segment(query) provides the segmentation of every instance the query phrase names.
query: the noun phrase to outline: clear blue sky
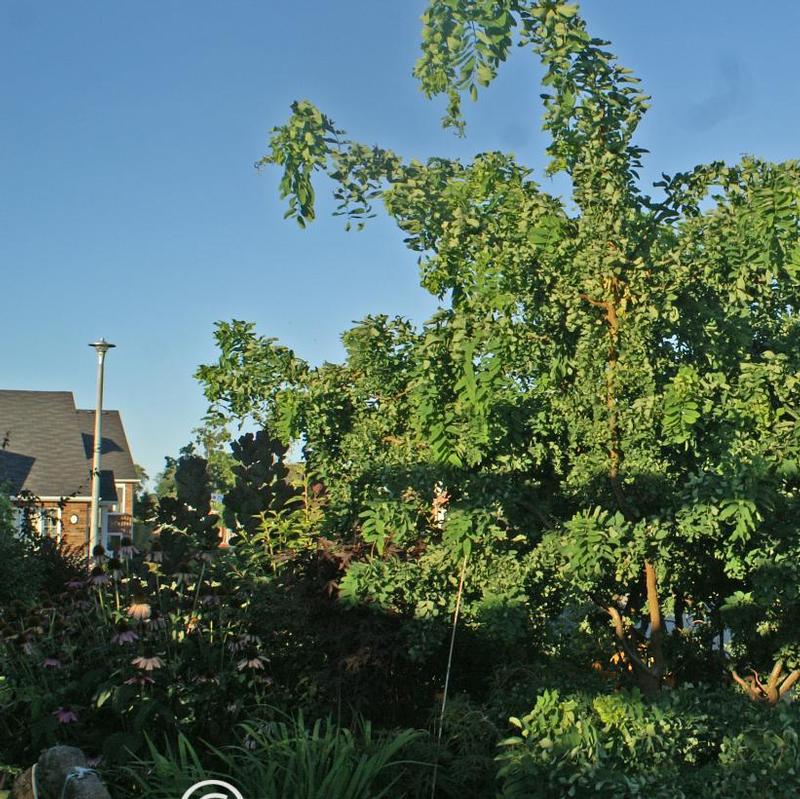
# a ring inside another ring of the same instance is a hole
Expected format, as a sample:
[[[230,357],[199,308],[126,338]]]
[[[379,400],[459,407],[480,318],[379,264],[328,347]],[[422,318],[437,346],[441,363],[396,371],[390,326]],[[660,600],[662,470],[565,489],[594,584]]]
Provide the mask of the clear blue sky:
[[[213,359],[212,325],[216,319],[252,319],[263,334],[276,336],[312,362],[340,358],[339,333],[367,312],[401,313],[421,322],[434,306],[417,284],[415,261],[390,223],[377,219],[365,233],[344,233],[340,221],[323,216],[304,233],[282,218],[275,172],[257,174],[252,165],[264,153],[269,127],[284,121],[293,98],[310,98],[358,140],[386,145],[409,157],[470,154],[491,149],[510,150],[538,170],[546,141],[540,132],[539,69],[529,54],[516,51],[495,86],[474,105],[468,103],[467,139],[459,140],[439,128],[442,104],[425,102],[410,74],[417,52],[422,0],[227,0],[81,0],[0,0],[0,265],[3,329],[0,345],[0,387],[73,390],[80,405],[91,408],[94,395],[94,358],[86,343],[102,335],[118,344],[108,361],[106,406],[122,410],[135,458],[153,474],[185,443],[206,409],[192,374],[198,364]],[[800,90],[796,66],[800,3],[778,0],[762,5],[736,0],[654,2],[590,0],[581,4],[593,33],[611,40],[623,63],[638,72],[654,104],[638,140],[649,149],[646,180],[716,158],[736,161],[743,152],[779,160],[800,156]]]

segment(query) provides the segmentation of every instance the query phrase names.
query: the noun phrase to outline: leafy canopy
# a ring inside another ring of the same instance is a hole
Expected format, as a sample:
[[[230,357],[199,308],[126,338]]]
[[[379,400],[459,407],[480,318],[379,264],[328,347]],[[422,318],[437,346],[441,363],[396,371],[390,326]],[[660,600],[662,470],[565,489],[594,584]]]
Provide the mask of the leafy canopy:
[[[549,136],[549,172],[566,172],[574,188],[570,205],[546,193],[513,155],[483,152],[468,163],[437,157],[421,162],[352,140],[309,101],[295,102],[289,122],[273,130],[263,165],[280,167],[287,215],[303,226],[314,218],[316,177],[326,175],[347,226],[362,226],[381,203],[419,257],[421,284],[441,300],[441,307],[420,330],[401,319],[370,316],[345,334],[346,362],[312,367],[243,321],[217,324],[220,361],[197,371],[213,410],[225,418],[257,417],[285,440],[302,439],[309,466],[329,487],[328,532],[373,538],[372,555],[397,573],[411,569],[420,546],[462,552],[465,536],[494,564],[510,553],[540,565],[560,553],[557,581],[565,604],[572,591],[603,610],[616,642],[646,691],[658,686],[666,673],[669,648],[695,646],[712,668],[721,653],[713,638],[729,625],[736,659],[763,669],[775,656],[800,666],[794,594],[786,595],[785,571],[798,555],[796,527],[800,430],[798,319],[800,165],[745,158],[737,166],[714,162],[660,180],[655,199],[641,190],[638,174],[644,151],[634,140],[648,100],[636,79],[588,29],[576,6],[550,0],[431,0],[423,18],[422,53],[414,71],[425,95],[448,97],[444,124],[462,132],[461,98],[489,85],[515,43],[533,51],[545,67],[543,128]],[[450,491],[454,520],[461,512],[476,520],[455,534],[449,521],[437,526],[429,513],[437,483]],[[545,607],[542,584],[526,586],[528,608]],[[710,635],[697,636],[684,624],[689,619],[706,622]],[[667,609],[675,622],[667,635],[662,616]]]

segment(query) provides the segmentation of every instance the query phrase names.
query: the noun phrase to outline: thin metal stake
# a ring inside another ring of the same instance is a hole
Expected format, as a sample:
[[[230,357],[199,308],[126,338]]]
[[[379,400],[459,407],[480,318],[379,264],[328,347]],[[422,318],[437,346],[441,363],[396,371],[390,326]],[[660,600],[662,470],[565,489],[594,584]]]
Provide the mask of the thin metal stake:
[[[431,799],[435,797],[439,760],[445,713],[451,670],[457,625],[459,615],[468,556],[465,552],[461,570],[457,595],[457,599],[453,619],[453,623],[442,702],[437,737],[437,742],[431,793]]]

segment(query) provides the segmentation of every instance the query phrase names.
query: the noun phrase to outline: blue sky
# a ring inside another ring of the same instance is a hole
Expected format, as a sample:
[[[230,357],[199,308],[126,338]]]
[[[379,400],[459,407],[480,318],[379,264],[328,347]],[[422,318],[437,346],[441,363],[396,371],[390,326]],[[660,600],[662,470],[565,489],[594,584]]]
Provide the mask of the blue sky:
[[[364,233],[348,233],[325,214],[305,232],[283,219],[275,171],[257,173],[252,164],[263,154],[270,127],[285,120],[292,99],[310,98],[354,138],[390,147],[407,157],[462,156],[493,149],[511,151],[539,171],[546,140],[540,130],[539,67],[528,53],[516,51],[495,85],[467,110],[467,137],[461,141],[438,126],[443,104],[425,101],[410,74],[417,50],[423,0],[296,0],[292,3],[269,0],[138,0],[134,2],[0,0],[0,264],[3,334],[0,344],[0,388],[73,390],[81,407],[94,404],[95,360],[86,344],[102,335],[119,345],[108,358],[106,406],[121,408],[135,458],[153,474],[188,440],[206,407],[192,374],[198,364],[214,358],[212,330],[215,319],[246,318],[314,363],[341,357],[340,332],[367,313],[403,314],[421,322],[435,303],[418,287],[415,259],[391,224],[378,218]],[[796,64],[800,4],[786,0],[760,5],[742,0],[679,0],[670,3],[588,0],[580,5],[593,33],[612,40],[612,50],[643,79],[654,106],[640,128],[639,143],[650,149],[644,181],[719,157],[733,162],[746,152],[778,161],[799,156],[800,96]]]

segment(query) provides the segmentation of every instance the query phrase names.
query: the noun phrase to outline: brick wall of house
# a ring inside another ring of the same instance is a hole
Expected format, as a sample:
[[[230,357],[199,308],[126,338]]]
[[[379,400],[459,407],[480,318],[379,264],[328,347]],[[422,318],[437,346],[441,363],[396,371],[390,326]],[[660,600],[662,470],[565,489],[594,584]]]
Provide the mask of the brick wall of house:
[[[67,503],[62,513],[62,539],[68,546],[80,548],[82,552],[87,545],[90,517],[90,503],[85,501],[81,502],[73,501]],[[70,518],[73,514],[78,516],[78,521],[74,524],[70,523]]]
[[[61,510],[61,529],[62,541],[70,548],[78,548],[83,554],[87,545],[90,513],[90,502],[86,500],[68,500]],[[119,482],[117,485],[120,502],[117,507],[117,512],[127,514],[132,517],[133,511],[133,502],[136,483],[126,481],[123,501]],[[40,506],[51,514],[53,518],[57,517],[59,505],[58,501],[40,500]],[[70,518],[77,515],[77,521],[73,523]]]

